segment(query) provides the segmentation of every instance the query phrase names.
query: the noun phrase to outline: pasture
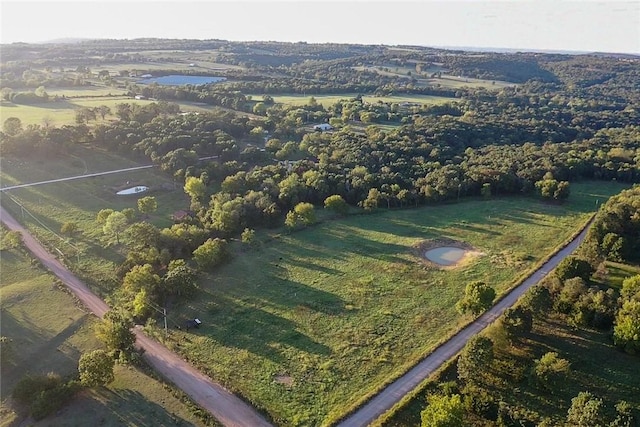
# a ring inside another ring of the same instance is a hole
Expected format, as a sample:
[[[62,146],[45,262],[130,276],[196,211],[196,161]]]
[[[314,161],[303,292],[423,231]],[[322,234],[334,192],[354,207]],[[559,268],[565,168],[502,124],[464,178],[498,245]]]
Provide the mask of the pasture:
[[[197,317],[204,322],[201,328],[190,333],[174,332],[170,335],[170,344],[203,370],[269,413],[275,420],[286,425],[329,425],[405,371],[470,319],[459,315],[454,307],[468,281],[482,280],[494,286],[499,296],[573,233],[589,216],[599,198],[601,202],[624,187],[609,183],[572,184],[572,196],[565,205],[546,204],[534,199],[524,198],[466,201],[460,203],[355,216],[337,221],[327,221],[302,231],[289,234],[264,233],[262,249],[240,254],[230,263],[199,283],[202,289],[198,296],[169,315],[175,319]],[[459,268],[447,271],[426,266],[411,249],[422,240],[442,237],[465,242],[484,254]]]
[[[147,185],[151,189],[142,196],[155,196],[158,203],[158,211],[150,216],[149,221],[161,227],[169,226],[173,223],[170,217],[173,212],[189,207],[189,200],[179,184],[163,173],[154,169],[145,169],[118,174],[108,175],[12,190],[2,194],[2,204],[16,215],[38,238],[59,249],[72,264],[75,272],[85,280],[98,294],[105,295],[116,285],[115,266],[122,261],[122,255],[117,247],[106,247],[102,227],[95,222],[97,213],[102,209],[110,208],[116,210],[128,208],[137,210],[137,195],[117,196],[115,189],[125,186],[128,181],[133,185]],[[28,183],[137,166],[133,161],[98,150],[75,146],[70,148],[70,155],[43,159],[33,158],[30,163],[6,158],[0,159],[1,172],[0,177],[4,187],[14,183]],[[67,222],[76,222],[79,231],[72,236],[60,236],[61,226]],[[14,200],[26,208],[24,215]]]
[[[495,287],[500,295],[581,225],[596,207],[624,187],[616,183],[592,182],[572,184],[570,201],[562,205],[546,204],[536,199],[518,198],[466,201],[459,203],[351,216],[341,220],[328,220],[300,232],[263,231],[258,235],[263,247],[242,253],[213,274],[198,280],[202,291],[189,302],[169,311],[171,323],[198,316],[204,326],[189,333],[173,330],[167,343],[204,371],[266,412],[275,420],[286,425],[329,425],[400,374],[471,319],[462,317],[453,308],[468,281],[483,280]],[[136,185],[172,183],[171,179],[153,170],[147,170],[14,190],[2,195],[3,203],[19,217],[21,210],[6,198],[11,194],[36,217],[24,216],[25,223],[38,237],[63,250],[74,270],[101,295],[108,295],[118,284],[114,270],[123,257],[116,247],[107,247],[95,217],[100,208],[135,208],[136,198],[119,198],[111,189],[128,181]],[[2,159],[2,182],[29,182],[132,166],[132,162],[106,153],[74,147],[73,157],[34,160],[30,166]],[[443,237],[463,241],[484,253],[472,262],[448,271],[428,267],[414,254],[413,247],[424,240]],[[190,204],[180,185],[177,189],[156,192],[159,209],[150,220],[160,226],[170,225],[169,214]],[[64,240],[41,226],[57,232],[67,220],[79,223],[79,234]]]
[[[498,90],[507,87],[519,86],[517,83],[495,80],[479,79],[468,77],[452,75],[446,69],[439,67],[434,67],[422,70],[422,73],[416,73],[415,65],[411,66],[400,67],[394,64],[389,64],[385,66],[361,66],[353,67],[354,70],[373,72],[382,75],[394,77],[403,77],[408,79],[412,77],[416,79],[418,86],[432,86],[456,89],[464,87],[475,88],[484,88],[488,90]],[[433,74],[438,72],[443,73],[438,77],[429,77]]]
[[[9,398],[14,386],[25,374],[44,374],[55,372],[64,377],[77,375],[77,363],[81,354],[103,346],[95,337],[93,330],[96,318],[76,303],[75,299],[61,286],[57,285],[53,277],[39,266],[35,265],[19,250],[4,250],[0,259],[2,299],[0,303],[2,326],[2,336],[9,338],[9,346],[3,347],[0,368],[2,379],[0,387],[0,425],[5,426],[20,424],[20,417]],[[145,419],[155,425],[206,425],[197,415],[193,408],[183,401],[181,394],[139,369],[126,366],[116,366],[116,380],[106,387],[83,391],[56,415],[37,422],[31,421],[29,425],[39,427],[59,425],[88,425],[94,423],[105,426],[131,425]]]
[[[485,386],[493,396],[499,396],[508,404],[537,415],[552,418],[554,425],[561,425],[573,398],[581,391],[587,390],[602,398],[610,416],[614,405],[620,400],[626,400],[637,407],[640,403],[640,388],[638,384],[637,357],[621,352],[612,345],[610,334],[606,331],[571,327],[555,314],[541,321],[534,322],[534,329],[516,345],[503,348],[496,352],[496,359],[485,381]],[[538,358],[548,351],[554,351],[572,363],[567,379],[556,385],[553,395],[527,384],[526,369]],[[425,384],[425,388],[379,424],[386,427],[409,427],[420,424],[420,411],[425,408],[427,392],[433,390],[436,382],[450,381],[455,378],[455,363],[452,368],[437,375]],[[640,266],[636,266],[607,262],[608,275],[606,279],[599,278],[594,280],[602,286],[618,287],[623,279],[640,273]]]
[[[294,106],[307,105],[311,97],[314,97],[317,102],[326,108],[336,103],[341,100],[347,100],[355,97],[359,94],[353,93],[336,94],[329,95],[323,94],[290,94],[272,95],[274,102]],[[392,103],[401,103],[405,102],[436,105],[451,102],[455,102],[456,98],[441,97],[437,96],[423,95],[402,94],[394,96],[377,96],[363,95],[362,98],[364,102],[375,104],[379,102]],[[255,101],[261,101],[263,96],[262,94],[247,94]]]
[[[65,99],[52,100],[48,102],[29,105],[0,101],[0,116],[3,121],[10,117],[16,117],[20,119],[23,125],[60,126],[76,123],[76,110],[84,107],[91,108],[106,106],[111,109],[111,113],[106,115],[104,121],[98,114],[96,120],[90,120],[89,125],[117,119],[115,115],[116,105],[124,103],[146,105],[156,101],[145,99],[139,100],[125,95],[122,89],[99,86],[79,87],[46,89],[50,96],[56,95],[60,97],[64,95]],[[212,107],[205,104],[199,104],[186,102],[178,103],[183,111],[198,111],[202,112],[211,111]]]

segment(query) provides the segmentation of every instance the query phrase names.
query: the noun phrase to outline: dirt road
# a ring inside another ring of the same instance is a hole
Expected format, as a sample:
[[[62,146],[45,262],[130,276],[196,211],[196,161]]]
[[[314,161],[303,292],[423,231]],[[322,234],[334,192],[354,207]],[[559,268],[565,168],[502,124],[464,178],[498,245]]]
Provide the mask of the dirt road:
[[[225,426],[242,427],[263,427],[272,426],[262,416],[249,405],[204,375],[161,344],[144,335],[137,327],[134,331],[137,338],[136,346],[144,350],[145,358],[155,370],[185,392],[199,405],[210,413]],[[53,256],[23,227],[4,209],[0,207],[0,220],[11,230],[19,231],[22,235],[24,244],[42,263],[49,270],[65,283],[69,288],[89,310],[101,318],[109,309],[108,305],[88,289],[86,285],[70,272]]]
[[[584,238],[588,230],[588,225],[579,235],[531,275],[520,285],[514,289],[494,306],[473,322],[459,332],[397,380],[389,385],[369,401],[338,424],[337,427],[363,427],[368,425],[390,409],[406,395],[414,389],[425,379],[435,372],[440,366],[453,357],[461,350],[469,339],[491,324],[495,320],[508,308],[512,306],[530,287],[537,283],[577,248]]]

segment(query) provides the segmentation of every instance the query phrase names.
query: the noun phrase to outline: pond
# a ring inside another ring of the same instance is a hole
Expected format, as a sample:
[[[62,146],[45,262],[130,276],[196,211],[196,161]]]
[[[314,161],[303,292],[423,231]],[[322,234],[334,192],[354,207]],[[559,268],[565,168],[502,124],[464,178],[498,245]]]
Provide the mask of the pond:
[[[126,195],[135,194],[147,191],[149,188],[146,186],[136,186],[130,188],[119,191],[115,194],[120,195]]]
[[[183,75],[167,75],[165,76],[145,78],[139,81],[139,83],[144,84],[158,83],[160,85],[185,85],[189,84],[194,85],[199,85],[211,83],[216,83],[227,79],[224,77],[199,76]]]
[[[454,264],[459,261],[463,258],[467,251],[463,249],[455,247],[451,247],[443,246],[426,251],[424,255],[428,260],[441,265],[448,266]]]

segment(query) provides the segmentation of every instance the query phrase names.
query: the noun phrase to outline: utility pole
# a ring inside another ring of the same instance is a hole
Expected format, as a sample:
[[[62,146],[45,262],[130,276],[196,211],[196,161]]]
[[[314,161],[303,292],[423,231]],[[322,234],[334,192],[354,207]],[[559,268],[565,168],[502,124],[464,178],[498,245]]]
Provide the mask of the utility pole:
[[[168,335],[168,330],[167,319],[166,308],[164,307],[161,308],[147,299],[146,301],[149,305],[152,308],[158,312],[162,314],[163,314],[164,320],[165,337],[169,336]]]

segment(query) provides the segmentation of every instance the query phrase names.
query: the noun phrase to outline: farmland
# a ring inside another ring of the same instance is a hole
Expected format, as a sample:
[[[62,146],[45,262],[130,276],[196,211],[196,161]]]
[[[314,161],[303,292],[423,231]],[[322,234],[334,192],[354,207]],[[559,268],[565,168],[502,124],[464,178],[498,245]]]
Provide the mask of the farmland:
[[[320,104],[326,108],[334,104],[339,101],[356,97],[359,94],[353,93],[347,93],[338,95],[310,94],[289,94],[273,95],[274,102],[292,106],[307,105],[312,97]],[[390,103],[409,103],[435,105],[450,102],[455,102],[455,98],[424,95],[411,95],[405,94],[394,96],[362,96],[363,102],[374,104],[379,102]],[[249,94],[253,100],[261,100],[264,95],[256,94]]]
[[[413,46],[388,47],[359,45],[138,39],[3,47],[0,161],[3,206],[111,306],[130,311],[145,330],[217,381],[251,403],[277,426],[331,425],[371,397],[473,319],[454,309],[469,282],[486,282],[501,297],[578,229],[610,196],[640,180],[638,96],[634,86],[638,60],[594,55],[474,54]],[[106,419],[111,404],[124,408],[123,400],[141,404],[146,390],[125,391],[127,381],[143,382],[143,373],[120,366],[116,383],[80,403]],[[592,247],[594,258],[638,253],[637,235],[613,229]],[[450,242],[475,254],[449,270],[437,268],[423,259],[425,247]],[[144,73],[157,77],[175,74],[226,79],[213,84],[172,86],[138,83]],[[177,409],[168,403],[147,409],[116,411],[122,424],[156,414],[169,425]],[[6,187],[144,165],[144,169],[10,189]],[[117,195],[117,190],[145,185],[152,199],[138,205],[139,195]],[[160,318],[153,303],[168,310],[169,336],[156,327]],[[58,415],[53,424],[78,416],[73,405]],[[34,319],[11,313],[43,337]],[[620,286],[624,271],[611,267],[611,277]],[[69,328],[64,316],[51,326],[63,332]],[[325,133],[313,130],[321,122],[335,128]],[[184,330],[175,326],[194,326],[194,317],[203,321],[199,328]]]
[[[636,407],[640,404],[640,393],[635,373],[637,361],[634,356],[621,352],[612,345],[608,331],[578,328],[569,325],[555,313],[535,323],[533,332],[522,339],[518,346],[505,346],[498,353],[484,385],[495,396],[535,418],[549,417],[554,425],[561,425],[573,398],[581,391],[587,390],[603,398],[610,417],[614,406],[619,400],[626,400]],[[557,386],[551,399],[548,392],[540,390],[526,382],[526,368],[530,362],[549,351],[554,351],[571,361],[571,370],[567,379]],[[437,390],[436,383],[455,380],[455,362],[446,369],[424,384],[424,389],[399,408],[380,425],[388,427],[409,427],[420,423],[420,411],[425,408],[427,394]],[[601,285],[619,288],[621,279],[640,273],[638,266],[610,262],[606,264],[609,272],[606,280],[593,278]]]
[[[586,219],[596,197],[605,197],[621,187],[584,185],[576,189],[574,201],[564,206],[551,206],[527,199],[466,202],[461,204],[385,213],[326,223],[292,235],[282,234],[270,235],[261,250],[242,254],[212,277],[202,281],[203,292],[193,302],[172,313],[177,317],[199,317],[206,325],[194,334],[171,334],[174,347],[211,375],[267,410],[274,419],[293,424],[329,424],[364,397],[404,371],[468,320],[460,317],[453,307],[468,280],[482,280],[492,284],[500,294],[506,291],[523,272],[530,269]],[[426,268],[410,249],[422,239],[445,237],[467,242],[484,253],[479,259],[457,270],[447,272]]]
[[[18,425],[23,418],[8,397],[16,383],[25,375],[41,375],[54,372],[64,377],[76,375],[78,360],[81,354],[102,347],[94,333],[95,317],[87,312],[53,277],[18,250],[4,250],[0,259],[2,274],[1,292],[2,336],[8,339],[8,345],[3,342],[1,371],[2,375],[0,412],[1,426]],[[32,426],[81,425],[98,421],[105,426],[115,426],[135,422],[139,419],[152,420],[157,426],[179,423],[196,426],[207,425],[203,419],[198,418],[179,393],[172,390],[143,369],[128,366],[116,366],[116,380],[107,387],[93,390],[89,389],[83,391],[61,412],[40,422],[31,422]]]

